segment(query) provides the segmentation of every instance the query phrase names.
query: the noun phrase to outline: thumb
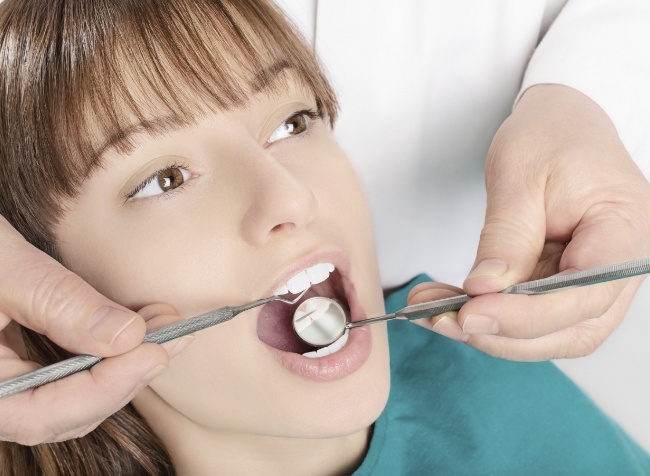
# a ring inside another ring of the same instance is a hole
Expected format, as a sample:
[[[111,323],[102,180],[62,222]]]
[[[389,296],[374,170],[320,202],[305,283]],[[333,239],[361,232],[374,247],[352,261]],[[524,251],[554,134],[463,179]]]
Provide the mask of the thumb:
[[[471,295],[477,295],[492,292],[498,292],[512,284],[525,281],[531,276],[544,246],[546,231],[546,224],[543,191],[514,177],[501,177],[491,183],[488,180],[486,218],[481,234],[475,262],[463,285],[464,291]]]
[[[27,242],[0,217],[0,314],[4,314],[24,326],[46,336],[60,346],[74,353],[85,353],[106,357],[123,353],[139,345],[145,333],[145,322],[139,315],[113,302],[93,289],[90,285],[56,261]]]

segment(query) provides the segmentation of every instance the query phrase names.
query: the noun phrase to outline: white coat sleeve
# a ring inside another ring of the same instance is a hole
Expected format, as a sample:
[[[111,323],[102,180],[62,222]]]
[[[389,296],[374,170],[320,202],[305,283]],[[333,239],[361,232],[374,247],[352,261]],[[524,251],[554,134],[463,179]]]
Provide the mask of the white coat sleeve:
[[[589,97],[604,109],[615,125],[622,141],[633,158],[646,175],[650,177],[650,117],[650,16],[650,0],[569,0],[552,24],[535,51],[526,70],[520,94],[533,85],[546,83],[563,84],[578,90]]]

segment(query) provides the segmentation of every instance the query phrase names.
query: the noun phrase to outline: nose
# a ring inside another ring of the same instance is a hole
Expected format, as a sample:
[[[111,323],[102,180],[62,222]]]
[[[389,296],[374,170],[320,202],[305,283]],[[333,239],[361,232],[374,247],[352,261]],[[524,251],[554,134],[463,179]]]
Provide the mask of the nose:
[[[305,167],[289,167],[291,160],[283,161],[267,155],[262,161],[258,161],[258,165],[254,173],[255,178],[252,182],[252,199],[244,214],[242,221],[242,234],[245,241],[254,245],[263,244],[278,236],[288,235],[305,228],[314,219],[318,206],[315,194],[310,186],[301,177],[297,170]]]

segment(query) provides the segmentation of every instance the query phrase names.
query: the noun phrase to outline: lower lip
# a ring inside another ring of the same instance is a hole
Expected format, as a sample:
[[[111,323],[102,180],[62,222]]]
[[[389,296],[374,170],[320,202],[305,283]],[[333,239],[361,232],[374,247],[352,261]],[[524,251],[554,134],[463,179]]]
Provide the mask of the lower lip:
[[[370,329],[366,326],[350,329],[348,340],[344,346],[334,354],[313,359],[295,353],[285,352],[262,343],[281,364],[290,371],[308,380],[319,381],[332,381],[344,378],[358,370],[367,360],[371,352],[372,342]]]

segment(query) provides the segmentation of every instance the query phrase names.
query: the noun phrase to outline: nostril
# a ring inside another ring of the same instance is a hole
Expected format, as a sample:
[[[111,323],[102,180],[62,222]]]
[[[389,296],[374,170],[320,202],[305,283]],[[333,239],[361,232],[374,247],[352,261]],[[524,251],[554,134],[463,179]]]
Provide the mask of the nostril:
[[[291,231],[295,229],[296,225],[293,223],[282,223],[277,225],[272,228],[271,232],[282,232]]]

